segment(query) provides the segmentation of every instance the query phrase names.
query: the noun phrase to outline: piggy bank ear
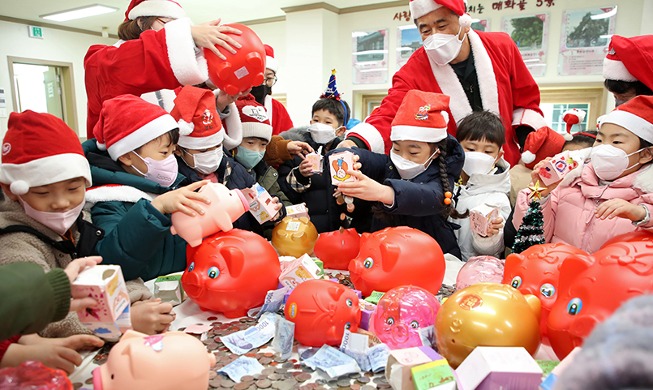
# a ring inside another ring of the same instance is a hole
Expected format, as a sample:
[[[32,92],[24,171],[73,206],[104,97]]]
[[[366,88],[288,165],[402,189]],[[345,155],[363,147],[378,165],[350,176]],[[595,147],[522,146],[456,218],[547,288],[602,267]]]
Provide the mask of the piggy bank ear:
[[[121,341],[127,340],[133,338],[142,338],[147,337],[147,335],[143,333],[136,331],[129,329],[131,330],[127,330],[123,335],[120,340]]]
[[[220,254],[221,254],[229,271],[229,274],[233,277],[239,277],[244,268],[245,260],[245,256],[241,248],[233,246],[223,246],[220,250]]]
[[[502,283],[510,283],[512,278],[512,274],[516,271],[523,261],[524,257],[520,254],[513,253],[508,255],[505,261],[504,270],[504,275]]]
[[[396,265],[400,254],[400,249],[398,245],[391,243],[382,243],[380,247],[382,262],[382,269],[386,272],[391,272]]]
[[[305,236],[305,231],[300,231],[292,234],[291,239],[292,240],[299,240],[303,237]]]
[[[340,298],[343,294],[345,289],[339,288],[336,286],[330,286],[332,287],[328,287],[328,292],[330,297],[335,301],[339,301]]]
[[[589,255],[583,255],[580,254],[574,255],[568,257],[561,262],[559,266],[559,280],[558,285],[560,291],[569,287],[577,276],[583,271],[591,267],[594,262],[593,256]]]
[[[534,295],[530,294],[525,294],[524,297],[527,303],[530,307],[534,314],[537,316],[538,320],[541,318],[541,302],[539,298]]]

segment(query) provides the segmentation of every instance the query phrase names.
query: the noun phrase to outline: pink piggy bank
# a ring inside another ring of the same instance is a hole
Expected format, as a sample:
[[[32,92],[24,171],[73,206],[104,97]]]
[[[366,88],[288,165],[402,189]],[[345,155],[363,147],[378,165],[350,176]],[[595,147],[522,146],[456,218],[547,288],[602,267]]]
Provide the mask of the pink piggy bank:
[[[373,333],[384,343],[392,349],[418,347],[423,345],[419,332],[419,328],[424,328],[434,325],[436,316],[441,305],[434,295],[420,287],[412,286],[402,286],[389,290],[379,301],[377,307],[372,317]]]
[[[541,302],[540,330],[542,337],[547,335],[547,322],[549,313],[558,296],[557,291],[561,264],[567,258],[573,255],[587,255],[587,253],[573,246],[563,243],[548,243],[533,246],[518,254],[514,253],[509,255],[506,260],[502,283],[508,284],[517,289],[523,294],[531,294],[538,297]]]
[[[182,285],[187,295],[203,309],[222,313],[229,318],[245,316],[248,309],[263,305],[267,291],[277,289],[280,272],[280,265],[277,253],[267,240],[255,233],[233,228],[230,232],[219,232],[206,238],[199,247],[187,249],[187,268],[182,277]]]
[[[99,390],[149,389],[166,390],[204,390],[208,388],[209,370],[215,363],[215,358],[198,339],[182,332],[173,331],[158,335],[149,336],[129,329],[111,350],[106,363],[93,370],[93,389]]]
[[[416,229],[402,226],[388,228],[372,233],[363,233],[360,242],[360,250],[358,256],[350,262],[349,267],[351,279],[356,289],[362,292],[363,296],[369,296],[372,291],[386,292],[395,287],[403,285],[412,285],[421,287],[433,294],[437,294],[441,286],[444,277],[445,267],[444,255],[438,243],[431,236]]]
[[[325,344],[335,346],[340,345],[345,329],[355,332],[359,326],[361,315],[358,297],[354,291],[341,284],[328,280],[309,280],[300,284],[292,291],[287,300],[284,312],[286,319],[295,323],[295,339],[303,345],[316,347],[320,347]]]
[[[548,319],[548,336],[553,350],[560,359],[566,357],[575,347],[580,346],[596,325],[608,317],[624,302],[635,296],[653,292],[653,242],[649,241],[615,243],[605,247],[591,255],[574,255],[564,260],[560,269],[558,297],[551,310]]]
[[[504,263],[503,261],[492,256],[476,256],[468,259],[468,261],[462,266],[457,275],[456,282],[456,290],[460,290],[477,283],[501,283],[504,272]]]
[[[203,238],[220,231],[230,231],[233,227],[233,222],[243,214],[249,210],[249,204],[239,189],[230,190],[222,184],[218,183],[209,183],[200,188],[199,192],[210,200],[212,204],[204,206],[206,211],[205,215],[190,216],[180,212],[173,213],[171,217],[172,223],[171,230],[172,234],[177,234],[187,242],[191,247],[195,247],[201,244]]]

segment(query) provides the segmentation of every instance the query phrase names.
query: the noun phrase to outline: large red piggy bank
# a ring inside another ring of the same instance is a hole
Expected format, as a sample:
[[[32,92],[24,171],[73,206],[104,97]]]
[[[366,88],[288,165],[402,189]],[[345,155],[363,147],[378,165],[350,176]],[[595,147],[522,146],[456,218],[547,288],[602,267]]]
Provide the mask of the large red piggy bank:
[[[354,228],[346,229],[340,229],[335,231],[320,233],[314,247],[314,253],[323,263],[325,268],[343,270],[347,270],[351,260],[357,256],[360,248],[360,236]]]
[[[509,255],[506,259],[502,283],[510,285],[524,294],[531,294],[539,298],[541,302],[540,331],[542,336],[546,335],[548,315],[557,298],[559,270],[563,260],[573,255],[587,255],[587,253],[573,246],[563,243],[546,243],[548,244],[535,245],[518,254],[514,253]]]
[[[601,322],[609,316],[624,302],[633,297],[649,292],[653,292],[653,242],[648,241],[616,243],[601,249],[592,255],[574,255],[563,261],[560,271],[558,297],[550,312],[548,320],[548,336],[553,350],[560,359],[566,357],[573,348],[581,345],[597,323]]]
[[[351,280],[357,290],[361,291],[364,296],[369,296],[372,291],[386,292],[395,287],[403,285],[412,285],[421,287],[435,295],[439,291],[444,277],[445,267],[444,255],[438,243],[429,235],[413,228],[402,226],[388,228],[372,233],[363,233],[361,238],[359,255],[350,262],[349,268]]]
[[[627,233],[614,237],[603,244],[601,248],[617,243],[622,242],[652,241],[653,243],[653,233],[647,231],[641,230],[637,230],[632,232]]]
[[[267,291],[277,289],[280,270],[278,256],[272,246],[262,237],[251,232],[238,229],[233,229],[228,232],[219,232],[204,239],[199,247],[187,247],[187,268],[182,277],[182,285],[187,295],[203,309],[222,313],[229,318],[245,316],[248,309],[263,305]]]
[[[224,24],[242,31],[242,35],[230,34],[230,37],[240,43],[242,46],[234,55],[221,47],[216,45],[217,50],[223,54],[227,59],[223,60],[217,57],[211,50],[205,49],[204,54],[207,61],[210,80],[221,90],[225,92],[229,95],[235,95],[251,87],[261,85],[264,80],[266,55],[264,45],[256,33],[250,28],[241,24]]]
[[[291,292],[286,303],[284,312],[286,319],[295,323],[295,339],[300,343],[307,346],[320,347],[325,344],[335,346],[340,345],[345,329],[355,332],[358,328],[361,316],[358,297],[354,291],[341,284],[327,280],[309,280],[300,284]]]

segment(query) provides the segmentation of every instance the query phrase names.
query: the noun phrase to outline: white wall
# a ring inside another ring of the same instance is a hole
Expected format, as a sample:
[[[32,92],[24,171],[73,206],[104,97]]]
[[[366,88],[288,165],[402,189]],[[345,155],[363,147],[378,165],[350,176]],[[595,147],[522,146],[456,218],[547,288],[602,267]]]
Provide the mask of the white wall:
[[[12,99],[11,84],[8,68],[7,56],[72,63],[73,67],[77,117],[77,124],[72,129],[85,136],[86,110],[86,96],[84,82],[83,58],[89,46],[96,43],[113,44],[116,39],[106,39],[102,37],[47,28],[43,28],[44,32],[44,39],[38,39],[28,38],[28,27],[22,24],[0,21],[0,86],[6,90],[7,113],[14,110]],[[1,117],[0,122],[0,139],[4,137],[7,127],[8,117]]]

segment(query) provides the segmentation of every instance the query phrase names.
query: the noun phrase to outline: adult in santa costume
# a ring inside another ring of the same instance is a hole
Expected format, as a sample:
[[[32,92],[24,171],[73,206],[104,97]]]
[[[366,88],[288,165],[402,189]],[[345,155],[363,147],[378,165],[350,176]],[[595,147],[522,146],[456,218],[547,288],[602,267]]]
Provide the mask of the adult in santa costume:
[[[272,98],[272,87],[277,81],[277,74],[279,67],[278,62],[274,56],[274,49],[265,43],[266,59],[266,64],[265,81],[259,86],[252,87],[251,93],[257,102],[264,106],[266,110],[273,129],[272,135],[277,135],[282,132],[290,129],[294,127],[293,123],[284,105],[276,99]]]
[[[390,148],[390,125],[407,91],[414,89],[445,94],[451,97],[449,113],[452,119],[448,123],[448,132],[453,135],[456,131],[456,123],[473,111],[487,110],[499,115],[506,129],[505,158],[511,165],[517,164],[520,157],[517,133],[522,141],[530,131],[546,126],[539,107],[540,95],[538,87],[526,66],[516,45],[507,34],[495,32],[477,32],[470,29],[471,17],[466,14],[464,0],[410,0],[410,9],[424,43],[400,70],[395,73],[388,95],[366,120],[349,131],[345,143],[351,146],[355,145],[379,152],[388,152]]]
[[[629,38],[613,34],[603,65],[604,86],[615,96],[616,107],[639,95],[653,95],[653,35],[643,35]]]
[[[87,126],[87,138],[93,138],[93,129],[97,121],[104,101],[123,94],[130,94],[142,97],[146,100],[159,105],[169,112],[172,108],[176,89],[184,85],[201,84],[208,80],[207,64],[201,48],[208,48],[221,58],[226,59],[214,46],[218,45],[233,53],[240,45],[228,34],[240,34],[239,30],[226,26],[220,26],[220,19],[200,25],[193,25],[179,4],[171,0],[132,0],[125,14],[125,20],[119,28],[120,41],[113,46],[101,45],[94,45],[90,47],[84,59],[86,91],[88,99]],[[221,111],[238,97],[230,97],[218,91],[218,106]],[[240,144],[240,136],[234,128],[233,145]],[[231,113],[237,118],[236,106],[232,104]],[[225,143],[232,141],[227,133]]]

